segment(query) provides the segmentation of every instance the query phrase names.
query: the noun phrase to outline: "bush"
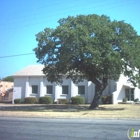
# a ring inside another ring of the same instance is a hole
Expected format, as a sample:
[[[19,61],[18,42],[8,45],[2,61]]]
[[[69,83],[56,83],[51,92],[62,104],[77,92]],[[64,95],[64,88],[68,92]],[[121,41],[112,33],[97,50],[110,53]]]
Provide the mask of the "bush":
[[[68,104],[69,102],[69,100],[67,99],[58,99],[58,104]]]
[[[14,103],[17,104],[21,104],[22,100],[20,99],[14,99]]]
[[[105,104],[107,104],[107,96],[102,96],[101,100],[102,98],[102,103]]]
[[[25,99],[25,103],[28,104],[34,104],[38,103],[38,99],[35,97],[26,97]]]
[[[138,102],[139,100],[137,97],[134,101],[134,102]]]
[[[40,97],[39,99],[39,103],[42,104],[52,104],[53,102],[53,101],[52,97]]]
[[[126,98],[127,97],[123,98],[123,102],[127,102],[129,100]]]
[[[84,104],[85,102],[84,97],[78,96],[73,97],[71,98],[72,104]]]
[[[102,96],[101,100],[102,98],[102,103],[105,104],[111,104],[112,102],[112,95],[107,96],[106,94],[106,96]]]

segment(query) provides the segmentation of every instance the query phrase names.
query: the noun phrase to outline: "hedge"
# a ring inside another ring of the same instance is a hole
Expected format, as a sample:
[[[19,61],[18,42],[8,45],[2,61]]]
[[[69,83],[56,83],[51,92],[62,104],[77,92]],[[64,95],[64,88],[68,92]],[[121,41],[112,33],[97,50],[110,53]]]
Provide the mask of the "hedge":
[[[58,99],[58,104],[68,104],[69,102],[69,100],[67,99]]]
[[[53,102],[53,101],[52,97],[40,97],[39,99],[39,103],[42,104],[52,104]]]
[[[17,104],[21,104],[22,100],[20,99],[14,99],[14,103]]]
[[[71,100],[72,102],[70,103],[75,104],[84,104],[85,102],[85,101],[84,97],[80,96],[74,96],[76,97],[72,97]]]
[[[38,99],[35,97],[26,97],[25,99],[25,103],[28,104],[34,104],[38,103]]]

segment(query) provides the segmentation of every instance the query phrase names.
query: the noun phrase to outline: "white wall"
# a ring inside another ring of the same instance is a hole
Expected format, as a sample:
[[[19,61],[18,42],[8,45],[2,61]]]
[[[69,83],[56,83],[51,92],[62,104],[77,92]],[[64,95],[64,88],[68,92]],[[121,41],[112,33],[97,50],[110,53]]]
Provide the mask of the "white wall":
[[[91,102],[93,98],[93,95],[95,91],[95,87],[93,83],[86,81],[88,80],[83,80],[83,82],[79,82],[78,84],[74,84],[70,79],[64,79],[62,85],[57,85],[56,83],[52,83],[48,82],[46,78],[44,77],[14,77],[14,87],[21,87],[21,91],[22,99],[23,101],[25,97],[35,97],[39,98],[41,96],[49,96],[53,97],[54,101],[55,101],[60,98],[64,98],[71,99],[71,97],[76,96],[78,95],[78,86],[82,85],[85,86],[85,95],[81,95],[79,96],[83,96],[85,98],[85,102]],[[47,95],[46,92],[46,85],[52,85],[53,87],[53,95]],[[62,86],[65,85],[69,86],[69,93],[65,95],[66,94],[62,94]],[[32,94],[32,85],[38,85],[38,94]],[[43,88],[40,88],[41,87]]]
[[[55,101],[60,98],[66,98],[70,100],[72,98],[70,97],[77,96],[78,94],[78,86],[81,85],[85,86],[85,94],[79,96],[83,96],[85,98],[85,102],[87,103],[91,103],[93,99],[95,92],[95,85],[91,82],[86,81],[88,80],[83,80],[83,82],[79,82],[78,84],[74,84],[70,79],[66,79],[64,78],[62,85],[57,85],[56,83],[52,83],[48,82],[45,76],[44,77],[37,76],[39,77],[14,77],[14,87],[20,87],[21,89],[21,95],[22,101],[24,100],[25,96],[28,97],[36,97],[38,98],[42,96],[51,96],[54,100]],[[127,82],[127,78],[122,75],[121,75],[120,79],[116,82],[112,80],[110,80],[108,81],[108,85],[103,93],[103,95],[113,94],[113,99],[112,99],[114,104],[122,101],[125,96],[125,88],[126,88],[133,85],[130,85],[132,84]],[[53,94],[46,94],[46,85],[52,85],[53,87]],[[63,94],[62,93],[62,86],[65,85],[69,86],[69,93],[65,95]],[[32,85],[38,85],[38,94],[32,94]],[[135,98],[139,98],[140,100],[140,91],[137,87],[135,90]],[[115,92],[115,88],[116,86],[116,90]],[[43,88],[40,88],[41,87]]]
[[[113,92],[113,104],[117,104],[118,102],[122,102],[124,97],[125,97],[125,88],[129,88],[130,84],[130,83],[127,82],[127,80],[128,78],[121,74],[119,79],[116,83],[116,91]]]
[[[21,99],[22,95],[21,97],[22,93],[21,92],[21,87],[14,87],[13,91],[12,104],[14,104],[14,100],[17,99]]]
[[[14,78],[14,87],[16,87],[16,88],[21,88],[21,99],[22,99],[22,101],[24,100],[25,97],[25,83],[26,83],[26,77],[16,77]],[[13,94],[15,94],[13,93]],[[15,96],[13,95],[13,96]],[[15,97],[15,98],[17,98]]]
[[[128,80],[128,78],[121,74],[121,75],[118,81],[117,82],[117,89],[114,93],[113,91],[113,104],[115,104],[119,102],[122,102],[125,96],[125,89],[128,89],[135,88],[134,93],[134,99],[139,98],[140,100],[140,89],[136,87],[132,86],[134,85],[126,80]]]
[[[140,89],[136,87],[134,93],[134,99],[139,98],[139,102],[140,100]]]

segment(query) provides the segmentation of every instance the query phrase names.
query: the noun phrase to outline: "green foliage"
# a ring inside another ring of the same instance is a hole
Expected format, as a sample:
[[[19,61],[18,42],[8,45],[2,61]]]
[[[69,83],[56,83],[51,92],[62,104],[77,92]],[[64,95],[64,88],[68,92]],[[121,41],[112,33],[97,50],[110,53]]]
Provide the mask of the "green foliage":
[[[6,77],[2,79],[3,81],[14,82],[14,78],[11,76],[7,76],[9,77]]]
[[[38,99],[35,97],[26,97],[25,99],[25,103],[28,104],[34,104],[38,103]]]
[[[14,103],[17,104],[21,104],[22,100],[20,99],[14,99]]]
[[[34,50],[34,51],[39,63],[44,64],[44,68],[43,71],[46,76],[48,81],[53,82],[62,83],[64,75],[68,78],[72,79],[74,83],[78,83],[84,79],[91,81],[96,85],[97,89],[94,97],[98,102],[103,92],[103,90],[107,87],[108,79],[117,80],[120,76],[121,73],[128,77],[130,82],[136,87],[140,81],[140,56],[139,58],[140,50],[140,38],[137,33],[130,24],[128,24],[123,21],[111,21],[109,17],[102,15],[90,14],[92,15],[79,15],[75,17],[71,16],[63,18],[58,21],[59,25],[56,29],[45,28],[44,31],[39,32],[36,36],[36,41],[38,42],[38,46]]]
[[[69,102],[69,100],[67,99],[58,99],[58,104],[68,104]]]
[[[53,104],[53,100],[52,97],[40,97],[39,99],[39,103],[42,104]]]
[[[128,100],[128,98],[126,96],[124,99],[123,97],[123,102],[127,102]]]
[[[139,98],[137,98],[133,101],[135,102],[139,102]]]
[[[46,28],[44,31],[40,32],[36,35],[36,39],[38,42],[38,47],[34,49],[37,58],[39,62],[45,65],[43,71],[46,75],[49,81],[54,82],[62,82],[63,74],[67,74],[67,78],[72,78],[74,82],[79,81],[85,78],[86,79],[95,82],[93,79],[97,78],[102,80],[103,77],[106,77],[117,80],[121,73],[123,73],[130,77],[130,82],[139,81],[139,72],[137,76],[134,73],[135,68],[140,68],[140,64],[138,63],[140,59],[139,55],[140,53],[140,39],[136,32],[131,25],[126,23],[123,21],[111,21],[110,18],[104,15],[101,16],[93,14],[94,15],[80,15],[76,17],[72,17],[64,18],[59,20],[59,26],[55,29]],[[128,69],[129,66],[132,69]]]
[[[106,94],[106,96],[102,96],[101,100],[102,98],[102,103],[105,104],[111,104],[112,102],[112,95],[107,96]]]
[[[72,102],[70,103],[75,104],[84,104],[85,102],[84,98],[80,96],[74,96],[76,97],[72,97],[71,100]]]

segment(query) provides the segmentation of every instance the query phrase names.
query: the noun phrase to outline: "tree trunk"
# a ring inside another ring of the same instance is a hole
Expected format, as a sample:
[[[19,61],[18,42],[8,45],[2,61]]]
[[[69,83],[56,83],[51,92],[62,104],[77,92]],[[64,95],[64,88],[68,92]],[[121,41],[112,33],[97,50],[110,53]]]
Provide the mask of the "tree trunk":
[[[108,84],[107,81],[109,80],[107,78],[103,78],[102,83],[102,84],[96,79],[95,78],[92,82],[96,85],[96,91],[94,97],[90,106],[89,105],[89,109],[96,109],[99,105],[99,99],[101,98],[102,94],[102,93]]]
[[[91,104],[89,107],[89,109],[96,109],[99,105],[99,100],[102,94],[102,90],[95,92],[95,94]]]

